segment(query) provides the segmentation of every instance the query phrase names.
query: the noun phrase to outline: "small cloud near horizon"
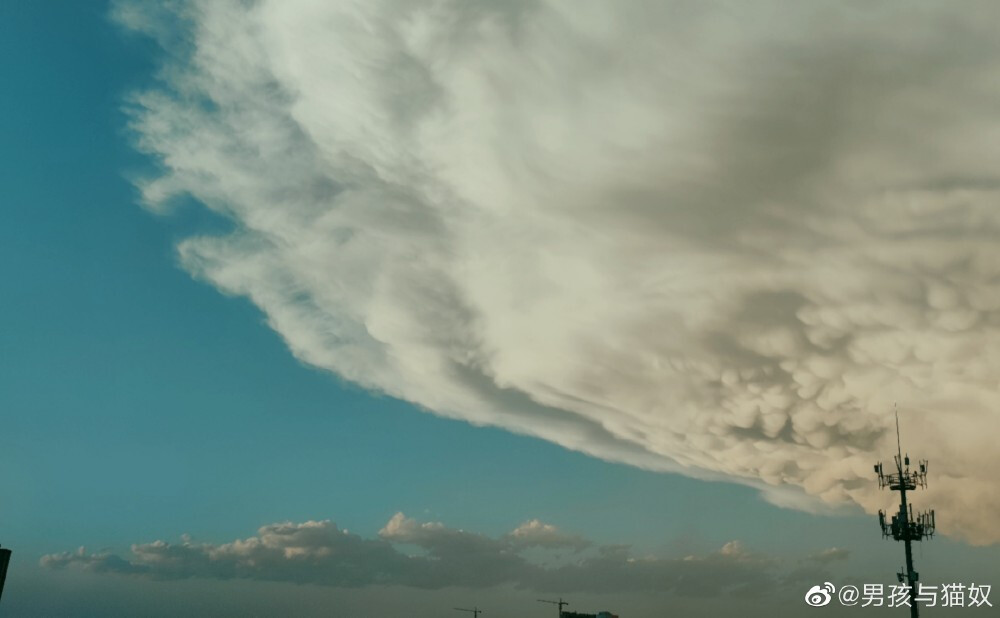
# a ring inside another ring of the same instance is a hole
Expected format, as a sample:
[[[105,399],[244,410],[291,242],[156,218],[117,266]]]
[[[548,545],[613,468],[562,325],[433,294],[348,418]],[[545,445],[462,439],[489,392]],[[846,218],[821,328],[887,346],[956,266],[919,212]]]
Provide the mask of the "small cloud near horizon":
[[[452,587],[484,588],[510,585],[539,592],[568,591],[607,592],[670,591],[680,596],[761,595],[782,585],[783,560],[748,550],[741,541],[730,541],[713,553],[672,558],[634,555],[630,545],[597,545],[578,535],[569,534],[552,525],[534,519],[497,538],[453,528],[438,522],[419,522],[397,512],[372,540],[345,531],[329,520],[298,523],[284,522],[262,526],[255,536],[221,544],[199,543],[184,535],[179,544],[160,541],[133,544],[128,558],[109,552],[88,553],[85,549],[42,556],[40,566],[51,569],[80,568],[97,573],[136,576],[165,580],[191,578],[214,579],[249,579],[350,588],[374,586],[400,586],[425,589]],[[543,549],[550,553],[563,549],[572,550],[568,560],[565,555],[551,561],[536,551],[528,555],[530,549]],[[396,547],[401,545],[416,545],[424,553],[410,556]]]

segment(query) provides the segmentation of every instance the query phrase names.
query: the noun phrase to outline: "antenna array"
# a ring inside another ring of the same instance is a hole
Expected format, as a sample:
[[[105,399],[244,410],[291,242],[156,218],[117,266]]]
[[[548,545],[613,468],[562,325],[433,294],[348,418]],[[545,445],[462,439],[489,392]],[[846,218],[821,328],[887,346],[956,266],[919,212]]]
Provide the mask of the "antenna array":
[[[905,571],[897,572],[897,578],[900,583],[906,582],[910,589],[910,608],[911,618],[918,618],[917,595],[917,582],[920,575],[914,570],[912,554],[912,542],[932,538],[936,528],[935,510],[914,513],[912,505],[908,505],[906,492],[927,487],[928,460],[920,460],[915,470],[911,468],[909,455],[903,455],[900,442],[898,412],[896,413],[897,453],[894,457],[895,471],[886,472],[882,462],[875,464],[874,470],[878,477],[880,489],[887,489],[900,492],[900,509],[887,520],[886,513],[881,509],[878,515],[883,537],[904,542],[906,563]]]

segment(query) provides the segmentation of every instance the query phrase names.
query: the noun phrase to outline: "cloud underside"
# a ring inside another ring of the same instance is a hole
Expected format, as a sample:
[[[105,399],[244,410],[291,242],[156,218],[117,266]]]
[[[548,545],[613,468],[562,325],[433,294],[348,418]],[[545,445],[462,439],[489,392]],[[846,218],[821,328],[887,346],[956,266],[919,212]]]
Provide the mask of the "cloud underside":
[[[549,524],[526,535],[517,532],[540,522],[530,522],[499,539],[447,527],[439,523],[421,523],[397,513],[373,540],[340,529],[330,521],[273,524],[261,527],[256,536],[224,544],[196,543],[186,537],[177,545],[161,541],[133,545],[128,559],[112,553],[89,553],[84,550],[44,556],[40,564],[51,569],[80,568],[99,573],[143,576],[158,579],[202,578],[211,579],[251,579],[315,584],[345,588],[376,586],[403,586],[427,589],[451,587],[487,588],[508,585],[538,591],[585,591],[589,592],[668,591],[689,597],[762,595],[798,581],[793,575],[803,567],[779,568],[778,561],[748,550],[737,540],[708,555],[677,558],[634,557],[628,546],[595,546],[581,537],[565,534]]]
[[[607,460],[801,491],[829,503],[855,502],[872,511],[884,505],[870,474],[875,459],[893,453],[892,403],[899,402],[905,443],[932,462],[932,487],[924,498],[946,531],[984,542],[1000,541],[994,515],[1000,507],[996,448],[1000,371],[1000,152],[1000,43],[991,26],[1000,16],[996,4],[964,3],[962,11],[917,3],[790,3],[366,2],[275,1],[176,3],[172,23],[186,35],[163,36],[162,24],[136,4],[118,11],[124,24],[155,34],[171,49],[160,87],[134,96],[129,106],[139,147],[162,162],[162,174],[141,184],[146,203],[165,210],[175,196],[189,195],[236,223],[231,234],[188,238],[178,248],[185,267],[224,292],[253,299],[298,358],[357,384],[409,401],[433,413],[536,436]]]

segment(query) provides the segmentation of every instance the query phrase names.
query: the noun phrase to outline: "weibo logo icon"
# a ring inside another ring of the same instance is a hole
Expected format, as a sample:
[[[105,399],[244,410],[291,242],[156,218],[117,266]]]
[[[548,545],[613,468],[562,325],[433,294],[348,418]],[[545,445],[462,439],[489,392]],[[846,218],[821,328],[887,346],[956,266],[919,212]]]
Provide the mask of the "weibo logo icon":
[[[805,601],[809,606],[816,607],[821,607],[830,603],[832,599],[832,595],[835,590],[835,586],[829,582],[825,582],[822,586],[816,585],[809,589],[805,596]]]

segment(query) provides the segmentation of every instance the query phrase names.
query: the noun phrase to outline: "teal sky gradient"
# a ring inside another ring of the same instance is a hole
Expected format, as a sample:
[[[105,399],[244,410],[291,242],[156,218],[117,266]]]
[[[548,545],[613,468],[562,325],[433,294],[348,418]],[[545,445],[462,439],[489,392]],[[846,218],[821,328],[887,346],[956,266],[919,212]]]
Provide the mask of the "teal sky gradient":
[[[157,535],[233,536],[273,520],[332,517],[351,529],[375,531],[398,509],[499,533],[527,518],[540,517],[610,541],[651,542],[693,532],[711,546],[732,536],[719,532],[733,508],[747,509],[757,522],[774,515],[802,517],[761,503],[751,489],[644,472],[601,462],[534,439],[421,414],[406,403],[372,395],[298,363],[247,300],[227,298],[178,269],[173,249],[176,240],[192,232],[227,226],[191,204],[163,217],[143,211],[127,178],[150,164],[131,149],[121,107],[124,96],[154,71],[149,42],[118,30],[100,3],[65,3],[58,12],[26,5],[4,8],[3,69],[12,83],[2,101],[5,225],[0,229],[4,287],[1,394],[12,467],[6,467],[5,524],[40,551],[54,551],[89,537],[95,544],[120,544]],[[601,524],[627,516],[636,519],[627,540]],[[635,513],[632,506],[640,497],[650,508]]]

